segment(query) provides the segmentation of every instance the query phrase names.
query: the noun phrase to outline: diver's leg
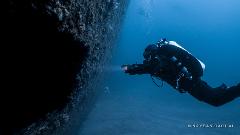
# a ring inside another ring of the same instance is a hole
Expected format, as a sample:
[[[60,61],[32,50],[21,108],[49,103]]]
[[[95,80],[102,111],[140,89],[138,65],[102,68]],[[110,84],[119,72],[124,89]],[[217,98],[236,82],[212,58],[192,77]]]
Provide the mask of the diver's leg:
[[[192,89],[188,91],[190,94],[199,100],[205,102],[214,106],[220,106],[233,100],[238,97],[240,97],[240,82],[238,85],[227,88],[228,87],[220,87],[214,88],[210,87],[207,83],[201,80],[199,80],[192,88]]]

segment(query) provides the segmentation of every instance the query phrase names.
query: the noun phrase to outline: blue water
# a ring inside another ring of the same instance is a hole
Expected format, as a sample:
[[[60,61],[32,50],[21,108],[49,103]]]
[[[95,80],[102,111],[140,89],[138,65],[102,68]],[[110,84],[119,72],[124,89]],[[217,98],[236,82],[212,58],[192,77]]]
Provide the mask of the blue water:
[[[240,134],[240,110],[239,108],[240,100],[237,99],[221,107],[213,107],[205,103],[199,101],[187,94],[181,94],[165,83],[163,88],[159,88],[153,83],[148,75],[129,76],[121,72],[119,68],[121,64],[141,63],[143,59],[142,53],[148,44],[154,43],[162,37],[166,37],[167,39],[176,41],[195,56],[204,62],[206,66],[203,78],[207,82],[214,87],[219,85],[223,82],[230,86],[240,82],[240,52],[240,45],[239,41],[240,37],[240,13],[240,0],[131,0],[130,4],[127,10],[119,40],[116,46],[111,64],[107,69],[106,80],[102,89],[104,92],[98,99],[92,111],[83,126],[79,134],[84,135],[177,135],[181,134],[188,135],[235,135]],[[194,124],[226,124],[232,126],[231,128],[194,128],[187,127]]]

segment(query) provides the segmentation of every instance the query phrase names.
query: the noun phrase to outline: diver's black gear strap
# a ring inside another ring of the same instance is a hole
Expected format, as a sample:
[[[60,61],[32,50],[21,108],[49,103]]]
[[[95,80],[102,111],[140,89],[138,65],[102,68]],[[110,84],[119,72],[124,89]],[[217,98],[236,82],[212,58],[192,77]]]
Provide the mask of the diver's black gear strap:
[[[194,97],[201,101],[205,102],[214,106],[219,106],[229,102],[233,100],[238,97],[240,97],[240,82],[238,85],[227,88],[226,85],[223,85],[219,87],[215,88],[210,87],[207,83],[201,80],[199,80],[194,84],[193,84],[192,88],[187,91]]]

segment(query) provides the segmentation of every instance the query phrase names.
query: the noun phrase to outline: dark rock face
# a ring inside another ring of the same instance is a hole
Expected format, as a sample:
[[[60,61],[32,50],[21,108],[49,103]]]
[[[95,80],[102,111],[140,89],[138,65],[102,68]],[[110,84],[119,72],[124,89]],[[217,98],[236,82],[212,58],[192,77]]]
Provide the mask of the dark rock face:
[[[109,52],[116,36],[126,4],[125,0],[90,0],[44,0],[40,1],[34,0],[5,0],[2,5],[5,9],[1,27],[1,49],[3,55],[1,63],[2,75],[2,83],[0,97],[1,108],[0,117],[0,134],[24,133],[27,134],[48,134],[53,133],[53,129],[67,124],[74,115],[73,111],[76,106],[82,109],[75,112],[85,112],[90,108],[88,102],[93,98],[96,93],[97,83],[93,86],[90,82],[94,82],[101,70],[100,68],[106,60],[106,56]],[[28,129],[22,130],[30,125]]]

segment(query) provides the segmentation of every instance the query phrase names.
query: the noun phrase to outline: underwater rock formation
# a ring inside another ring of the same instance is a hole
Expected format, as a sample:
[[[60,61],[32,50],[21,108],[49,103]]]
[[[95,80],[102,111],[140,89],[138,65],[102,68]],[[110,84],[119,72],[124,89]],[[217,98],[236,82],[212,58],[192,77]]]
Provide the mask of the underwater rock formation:
[[[100,78],[102,67],[107,60],[117,35],[127,3],[125,0],[44,0],[40,1],[36,0],[4,0],[1,5],[2,9],[5,9],[1,21],[1,50],[3,55],[2,66],[2,83],[0,97],[1,108],[0,115],[0,134],[11,134],[15,133],[28,134],[56,134],[56,132],[66,132],[70,131],[69,127],[73,127],[74,123],[80,123],[84,118],[84,114],[91,108],[91,104],[98,92],[98,79]],[[83,118],[74,119],[75,115],[79,115],[80,112]]]

